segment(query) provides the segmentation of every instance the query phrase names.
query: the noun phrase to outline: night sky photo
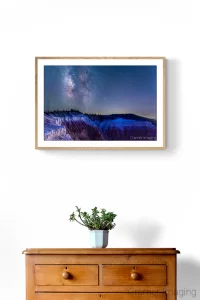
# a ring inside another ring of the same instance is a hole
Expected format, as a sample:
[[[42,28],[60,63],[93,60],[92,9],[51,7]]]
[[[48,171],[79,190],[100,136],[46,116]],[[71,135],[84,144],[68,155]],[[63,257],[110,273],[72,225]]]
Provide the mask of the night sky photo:
[[[131,140],[156,140],[157,130],[156,131],[157,89],[157,66],[118,66],[114,65],[110,66],[105,66],[44,66],[44,140],[51,140]]]

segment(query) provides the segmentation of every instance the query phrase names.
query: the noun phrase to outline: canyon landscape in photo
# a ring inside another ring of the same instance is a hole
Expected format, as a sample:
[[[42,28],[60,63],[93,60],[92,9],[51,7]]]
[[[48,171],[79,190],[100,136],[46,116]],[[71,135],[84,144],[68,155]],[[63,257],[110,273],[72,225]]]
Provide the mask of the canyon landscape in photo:
[[[44,66],[44,140],[49,141],[152,141],[157,141],[156,91],[156,66]]]

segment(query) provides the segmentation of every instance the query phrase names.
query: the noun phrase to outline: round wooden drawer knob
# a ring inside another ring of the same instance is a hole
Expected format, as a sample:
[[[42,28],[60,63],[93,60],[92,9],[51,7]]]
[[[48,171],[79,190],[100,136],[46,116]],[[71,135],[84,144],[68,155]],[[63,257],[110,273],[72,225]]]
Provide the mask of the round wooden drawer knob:
[[[131,274],[131,278],[134,280],[139,280],[140,276],[138,273],[134,272],[132,273]]]
[[[70,277],[70,273],[65,271],[65,272],[62,273],[63,280],[64,279],[69,279]]]

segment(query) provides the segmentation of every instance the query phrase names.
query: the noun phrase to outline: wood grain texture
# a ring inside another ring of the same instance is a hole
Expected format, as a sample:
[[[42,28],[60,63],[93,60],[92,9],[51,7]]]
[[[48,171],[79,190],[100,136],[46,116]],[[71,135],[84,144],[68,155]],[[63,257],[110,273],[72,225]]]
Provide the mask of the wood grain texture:
[[[167,59],[163,56],[130,56],[100,56],[102,57],[96,56],[91,56],[85,57],[87,56],[82,57],[72,56],[57,56],[53,57],[43,56],[37,56],[36,59],[87,59],[85,60],[90,59],[159,59],[163,60]]]
[[[35,149],[39,148],[38,147],[38,59],[39,58],[35,57]]]
[[[38,150],[50,150],[48,149],[55,150],[164,150],[166,147],[166,58],[163,56],[145,56],[147,57],[141,56],[126,56],[128,57],[121,56],[117,56],[111,57],[107,56],[101,57],[96,56],[84,57],[80,57],[66,56],[62,57],[58,56],[52,57],[43,56],[35,57],[35,149]],[[101,60],[110,59],[116,60],[117,59],[127,59],[131,60],[144,59],[142,60],[152,59],[161,60],[163,63],[163,145],[154,147],[136,147],[138,146],[132,147],[133,146],[127,147],[90,147],[50,147],[46,146],[44,147],[38,146],[38,90],[38,61],[46,59],[51,60],[68,59],[78,59],[76,60],[83,59],[87,60],[90,59],[97,59]]]
[[[174,248],[145,248],[113,249],[109,248],[105,249],[45,249],[28,249],[23,252],[26,254],[26,300],[91,300],[102,298],[106,300],[172,300],[176,300],[176,254],[180,252]],[[141,275],[139,280],[136,281],[131,279],[132,272],[136,272]],[[70,279],[63,279],[63,272],[70,272]]]
[[[61,285],[63,286],[68,285],[98,285],[98,266],[96,265],[67,265],[69,266],[63,265],[36,265],[35,268],[35,284],[39,286],[41,285],[45,285],[49,286],[54,285],[58,286]],[[63,280],[62,273],[66,271],[70,273],[70,278],[68,279],[64,279]]]
[[[152,255],[154,254],[148,255],[132,255],[128,254],[126,255],[122,254],[108,255],[99,254],[99,255],[72,254],[64,255],[60,254],[56,255],[47,255],[43,254],[45,255],[35,255],[35,263],[38,264],[100,264],[104,265],[107,264],[111,264],[111,263],[116,265],[121,264],[167,264],[168,260],[171,255],[159,255]]]
[[[103,266],[103,285],[112,286],[121,286],[125,285],[136,286],[138,285],[143,286],[149,286],[149,285],[153,286],[155,285],[160,286],[166,285],[166,265],[128,265],[130,266],[121,265],[115,266],[113,265],[105,266]],[[132,279],[131,276],[132,273],[138,274],[138,279],[136,280]]]
[[[35,300],[35,276],[34,272],[35,264],[34,266],[35,261],[35,257],[34,255],[32,256],[26,256],[26,299],[29,300]]]
[[[120,293],[114,294],[115,293],[105,294],[94,294],[88,293],[80,294],[66,294],[62,293],[56,294],[50,293],[48,294],[36,294],[36,296],[35,300],[98,300],[102,299],[107,300],[166,300],[166,294],[153,293],[147,294],[140,294],[142,295],[136,294],[124,294]]]
[[[70,150],[89,150],[127,150],[125,151],[134,150],[164,150],[165,148],[165,146],[161,146],[163,147],[35,147],[36,150]]]
[[[38,292],[51,292],[58,293],[63,292],[70,293],[74,292],[74,293],[78,291],[80,293],[88,292],[95,293],[131,293],[152,293],[156,291],[156,292],[163,293],[170,293],[170,289],[167,285],[165,286],[105,286],[101,285],[97,286],[78,286],[78,287],[74,285],[68,286],[39,286],[35,285],[35,291]]]
[[[166,142],[167,140],[166,135],[166,131],[167,125],[166,127],[167,123],[166,125],[167,120],[166,115],[166,91],[167,93],[166,86],[167,81],[166,78],[166,60],[167,59],[163,58],[163,149],[167,148],[166,147]]]
[[[59,254],[63,255],[76,254],[81,255],[79,254],[92,255],[97,255],[101,254],[106,255],[113,255],[117,254],[122,255],[124,254],[129,255],[139,255],[137,254],[144,255],[151,255],[173,254],[171,255],[176,254],[181,252],[175,249],[177,248],[100,248],[102,249],[94,248],[28,248],[22,252],[24,253],[22,254],[33,254],[42,255],[46,254],[53,255],[59,255]]]
[[[167,279],[168,287],[169,287],[167,293],[167,300],[176,300],[176,271],[177,267],[176,260],[176,256],[172,256],[170,257],[169,258],[167,267],[168,269],[168,275]]]

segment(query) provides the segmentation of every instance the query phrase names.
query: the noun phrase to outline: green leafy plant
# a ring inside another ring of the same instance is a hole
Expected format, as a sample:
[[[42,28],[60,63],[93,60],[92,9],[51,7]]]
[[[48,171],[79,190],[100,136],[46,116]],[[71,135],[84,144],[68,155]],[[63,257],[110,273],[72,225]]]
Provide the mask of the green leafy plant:
[[[77,205],[76,207],[76,211],[71,214],[69,219],[71,222],[75,221],[81,225],[86,227],[90,230],[110,230],[114,228],[116,224],[114,223],[114,219],[115,219],[117,215],[112,212],[107,212],[106,209],[102,209],[98,210],[95,206],[91,211],[91,215],[87,212],[83,212]]]

